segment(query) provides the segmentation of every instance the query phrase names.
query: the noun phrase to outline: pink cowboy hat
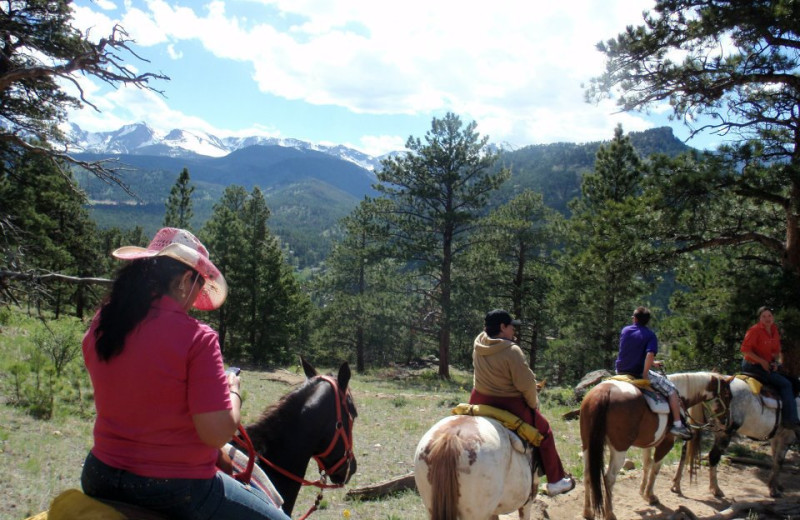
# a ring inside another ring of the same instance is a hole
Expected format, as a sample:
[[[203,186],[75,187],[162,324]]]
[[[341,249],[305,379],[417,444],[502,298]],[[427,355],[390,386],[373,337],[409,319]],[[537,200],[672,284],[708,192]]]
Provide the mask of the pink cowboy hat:
[[[193,306],[200,310],[213,310],[219,308],[226,299],[228,291],[227,284],[222,274],[209,259],[208,251],[198,239],[190,232],[182,229],[168,227],[160,229],[146,248],[131,246],[122,247],[112,252],[113,257],[124,260],[130,260],[158,256],[168,256],[187,265],[195,270],[204,278],[205,282]]]

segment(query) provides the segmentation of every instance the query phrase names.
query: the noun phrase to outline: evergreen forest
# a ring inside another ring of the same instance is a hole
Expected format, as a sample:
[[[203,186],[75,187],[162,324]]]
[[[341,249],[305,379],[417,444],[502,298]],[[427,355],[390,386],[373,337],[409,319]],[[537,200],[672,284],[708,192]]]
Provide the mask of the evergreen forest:
[[[225,361],[264,367],[293,363],[301,353],[323,366],[349,360],[359,371],[422,359],[437,364],[439,378],[450,378],[450,366],[470,368],[473,342],[489,309],[504,308],[523,321],[517,337],[538,377],[554,385],[573,384],[589,371],[613,368],[620,328],[630,323],[634,307],[649,306],[667,370],[739,370],[741,341],[761,305],[772,306],[781,329],[786,369],[800,374],[800,77],[800,4],[783,0],[705,3],[658,0],[642,28],[630,28],[598,46],[607,58],[607,70],[586,87],[587,102],[611,96],[628,112],[667,102],[675,118],[701,131],[737,137],[715,151],[697,151],[674,139],[670,128],[628,134],[619,126],[603,143],[535,145],[516,150],[497,150],[476,124],[452,112],[433,120],[424,135],[408,137],[406,152],[384,159],[370,194],[353,202],[310,182],[294,196],[308,198],[305,211],[287,210],[286,197],[269,198],[259,185],[245,182],[213,188],[193,180],[191,167],[152,175],[154,194],[138,193],[104,162],[61,154],[57,145],[64,139],[57,126],[65,104],[82,102],[61,92],[54,78],[61,72],[24,74],[28,63],[12,46],[0,50],[17,70],[4,73],[2,114],[9,123],[0,128],[0,328],[11,312],[26,312],[46,319],[91,319],[119,265],[108,253],[123,245],[146,246],[157,226],[190,228],[206,246],[231,287],[221,309],[196,315],[218,331]],[[18,30],[31,35],[58,30],[60,38],[48,38],[36,48],[50,57],[81,56],[82,73],[150,90],[155,76],[119,61],[128,49],[124,34],[111,35],[102,48],[92,48],[69,24],[69,2],[25,2]],[[113,224],[87,202],[106,186],[151,203],[115,209]],[[722,55],[711,43],[728,37],[733,47]],[[115,70],[94,56],[117,60]],[[304,235],[295,222],[313,222]],[[24,81],[26,95],[12,85]],[[684,57],[671,62],[671,50]]]

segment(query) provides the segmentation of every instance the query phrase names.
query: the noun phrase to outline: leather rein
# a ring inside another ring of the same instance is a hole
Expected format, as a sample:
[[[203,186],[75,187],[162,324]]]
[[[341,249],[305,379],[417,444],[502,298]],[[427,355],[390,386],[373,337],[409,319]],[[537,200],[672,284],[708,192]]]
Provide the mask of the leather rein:
[[[233,477],[245,483],[250,483],[254,463],[256,458],[263,463],[284,476],[304,486],[314,486],[321,489],[334,488],[341,488],[345,484],[327,484],[327,478],[344,464],[348,463],[348,473],[353,456],[353,439],[352,432],[354,419],[347,408],[346,400],[349,393],[349,388],[344,393],[340,389],[338,383],[333,377],[322,375],[314,376],[323,379],[333,387],[335,398],[336,421],[335,432],[328,446],[323,452],[313,455],[314,459],[317,463],[320,475],[319,479],[315,481],[309,481],[276,465],[257,452],[244,427],[239,425],[239,436],[234,437],[234,442],[241,447],[246,449],[248,454],[248,463],[245,470]],[[326,466],[324,459],[331,453],[340,441],[344,447],[342,457],[330,466]],[[342,411],[343,407],[348,415],[348,424],[346,429],[342,417]],[[347,482],[347,474],[342,482]]]

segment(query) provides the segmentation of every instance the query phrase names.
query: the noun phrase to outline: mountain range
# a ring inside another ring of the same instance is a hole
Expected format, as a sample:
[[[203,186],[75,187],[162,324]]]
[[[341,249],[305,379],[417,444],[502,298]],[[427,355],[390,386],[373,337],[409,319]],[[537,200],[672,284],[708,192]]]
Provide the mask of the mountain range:
[[[239,150],[253,146],[277,146],[301,150],[317,151],[355,164],[367,170],[374,170],[384,156],[378,157],[371,156],[354,149],[339,145],[335,146],[325,146],[290,138],[275,138],[259,136],[222,138],[203,132],[174,129],[167,133],[156,131],[144,122],[140,122],[123,126],[115,131],[103,132],[89,132],[72,123],[65,130],[72,143],[71,150],[76,153],[164,156],[176,158],[199,156],[219,158]]]
[[[343,146],[325,147],[294,139],[281,140],[258,137],[221,139],[208,135],[176,129],[162,135],[143,123],[125,126],[114,132],[90,133],[73,126],[70,132],[74,142],[72,155],[79,159],[116,161],[120,178],[136,196],[136,201],[124,190],[81,171],[76,172],[76,178],[90,199],[90,212],[100,227],[129,228],[139,224],[150,235],[162,224],[166,199],[180,172],[186,167],[195,188],[193,199],[193,227],[198,230],[213,212],[213,207],[227,186],[238,185],[250,190],[257,185],[263,192],[271,212],[269,226],[285,246],[289,257],[297,267],[312,267],[325,260],[337,233],[337,222],[367,196],[375,195],[376,171],[383,157],[373,157]],[[511,177],[491,200],[493,205],[501,204],[526,188],[542,193],[546,205],[566,214],[569,201],[579,195],[582,176],[593,169],[596,153],[604,142],[531,145],[515,150],[501,150],[495,168],[510,168]],[[675,155],[691,149],[673,135],[672,128],[663,127],[628,134],[640,155],[646,157],[656,152]]]

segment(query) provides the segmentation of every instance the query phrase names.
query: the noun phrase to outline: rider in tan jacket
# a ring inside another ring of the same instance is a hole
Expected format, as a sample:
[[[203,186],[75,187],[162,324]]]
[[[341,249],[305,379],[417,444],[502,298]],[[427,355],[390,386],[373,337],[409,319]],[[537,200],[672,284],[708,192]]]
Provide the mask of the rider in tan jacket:
[[[480,333],[474,342],[473,358],[474,370],[474,387],[479,393],[492,396],[505,397],[516,397],[521,394],[530,408],[537,409],[539,404],[535,376],[529,367],[521,348],[512,341],[504,338],[491,338],[485,331]]]
[[[513,413],[527,423],[535,427],[544,437],[539,447],[539,451],[547,480],[547,493],[553,495],[568,492],[575,487],[574,479],[565,472],[556,448],[553,433],[548,422],[538,410],[538,399],[535,376],[531,370],[521,349],[515,342],[515,326],[519,326],[521,322],[513,319],[507,311],[497,309],[489,312],[485,318],[485,330],[475,338],[473,353],[474,375],[474,387],[470,397],[470,403],[490,405]]]

